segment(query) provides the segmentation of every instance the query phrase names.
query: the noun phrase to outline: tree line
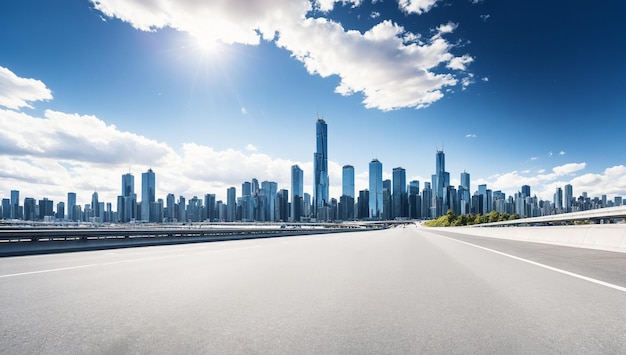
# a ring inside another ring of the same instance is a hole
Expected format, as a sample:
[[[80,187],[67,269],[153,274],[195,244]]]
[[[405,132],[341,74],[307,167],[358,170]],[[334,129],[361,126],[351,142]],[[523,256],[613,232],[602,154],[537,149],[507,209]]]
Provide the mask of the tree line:
[[[504,221],[511,220],[515,220],[521,217],[517,214],[500,213],[500,212],[494,210],[487,214],[462,214],[457,216],[455,212],[449,209],[446,214],[436,219],[430,220],[424,223],[425,226],[434,227],[464,226],[471,225]]]

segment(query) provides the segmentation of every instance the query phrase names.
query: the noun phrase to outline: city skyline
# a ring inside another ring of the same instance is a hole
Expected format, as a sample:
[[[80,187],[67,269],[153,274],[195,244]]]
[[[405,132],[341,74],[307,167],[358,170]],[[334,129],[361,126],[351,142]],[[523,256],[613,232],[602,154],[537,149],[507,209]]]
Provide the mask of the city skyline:
[[[125,170],[137,176],[151,168],[158,174],[155,190],[190,197],[213,193],[226,202],[226,189],[255,177],[289,187],[291,165],[302,167],[304,192],[314,197],[314,145],[310,130],[317,116],[333,127],[327,138],[329,197],[340,198],[343,165],[353,165],[355,170],[355,194],[368,186],[368,163],[375,157],[384,163],[383,180],[392,179],[392,168],[404,167],[407,181],[431,182],[433,151],[445,150],[451,185],[458,186],[461,171],[472,173],[472,192],[482,184],[511,195],[527,184],[540,199],[551,200],[556,188],[572,184],[575,196],[586,191],[591,197],[607,194],[609,198],[626,195],[626,153],[623,146],[626,111],[621,103],[626,71],[620,63],[626,46],[623,38],[626,4],[612,3],[588,8],[575,3],[565,7],[534,1],[511,5],[493,1],[463,1],[448,5],[441,1],[407,2],[275,2],[265,8],[239,6],[256,10],[242,16],[233,8],[211,8],[223,21],[208,34],[180,21],[184,14],[207,13],[178,3],[162,22],[122,9],[107,1],[58,4],[30,0],[0,4],[0,126],[0,197],[8,198],[11,190],[21,190],[21,196],[67,202],[67,192],[76,192],[78,205],[90,202],[95,191],[100,201],[117,202],[119,177]],[[262,21],[254,14],[268,14],[288,4],[299,4],[286,13],[292,21],[277,27],[270,15]],[[426,83],[420,73],[440,79],[439,84],[411,96],[399,89]],[[409,49],[422,53],[432,50],[438,57],[415,57]],[[155,15],[164,13],[157,3],[145,2]],[[128,1],[130,11],[139,3]]]

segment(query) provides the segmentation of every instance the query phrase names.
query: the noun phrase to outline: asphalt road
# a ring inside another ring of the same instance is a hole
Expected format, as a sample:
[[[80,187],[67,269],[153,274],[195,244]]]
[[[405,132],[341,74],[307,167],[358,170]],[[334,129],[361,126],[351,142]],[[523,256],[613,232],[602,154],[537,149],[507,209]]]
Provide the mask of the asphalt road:
[[[0,259],[0,353],[7,354],[344,354],[551,354],[626,354],[626,279],[623,274],[626,254],[577,249],[520,242],[473,239],[412,227],[382,231],[152,247],[5,258]]]

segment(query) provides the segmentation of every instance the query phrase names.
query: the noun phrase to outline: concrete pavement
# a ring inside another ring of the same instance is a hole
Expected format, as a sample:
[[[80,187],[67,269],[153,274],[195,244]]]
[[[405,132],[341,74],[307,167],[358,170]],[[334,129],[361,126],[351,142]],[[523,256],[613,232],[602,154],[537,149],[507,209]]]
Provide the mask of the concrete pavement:
[[[0,353],[76,354],[165,353],[353,354],[556,353],[626,353],[626,292],[541,267],[415,227],[400,227],[382,231],[153,247],[6,258],[0,259]],[[507,245],[506,254],[529,253],[526,243],[507,241],[521,246]],[[584,264],[575,273],[586,274]],[[578,258],[594,258],[585,254]],[[566,261],[558,266],[567,268]]]

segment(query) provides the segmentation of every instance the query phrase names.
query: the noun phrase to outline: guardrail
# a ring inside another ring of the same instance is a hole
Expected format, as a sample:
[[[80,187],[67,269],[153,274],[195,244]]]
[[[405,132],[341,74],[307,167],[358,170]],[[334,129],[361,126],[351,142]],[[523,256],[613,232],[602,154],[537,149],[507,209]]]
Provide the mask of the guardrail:
[[[334,228],[305,228],[257,229],[248,228],[244,229],[214,229],[148,228],[135,229],[137,228],[103,229],[89,228],[85,229],[67,228],[32,229],[17,228],[15,229],[0,229],[0,256],[8,256],[76,251],[95,250],[131,247],[204,242],[292,236],[365,231],[373,229],[367,228],[356,229]]]

